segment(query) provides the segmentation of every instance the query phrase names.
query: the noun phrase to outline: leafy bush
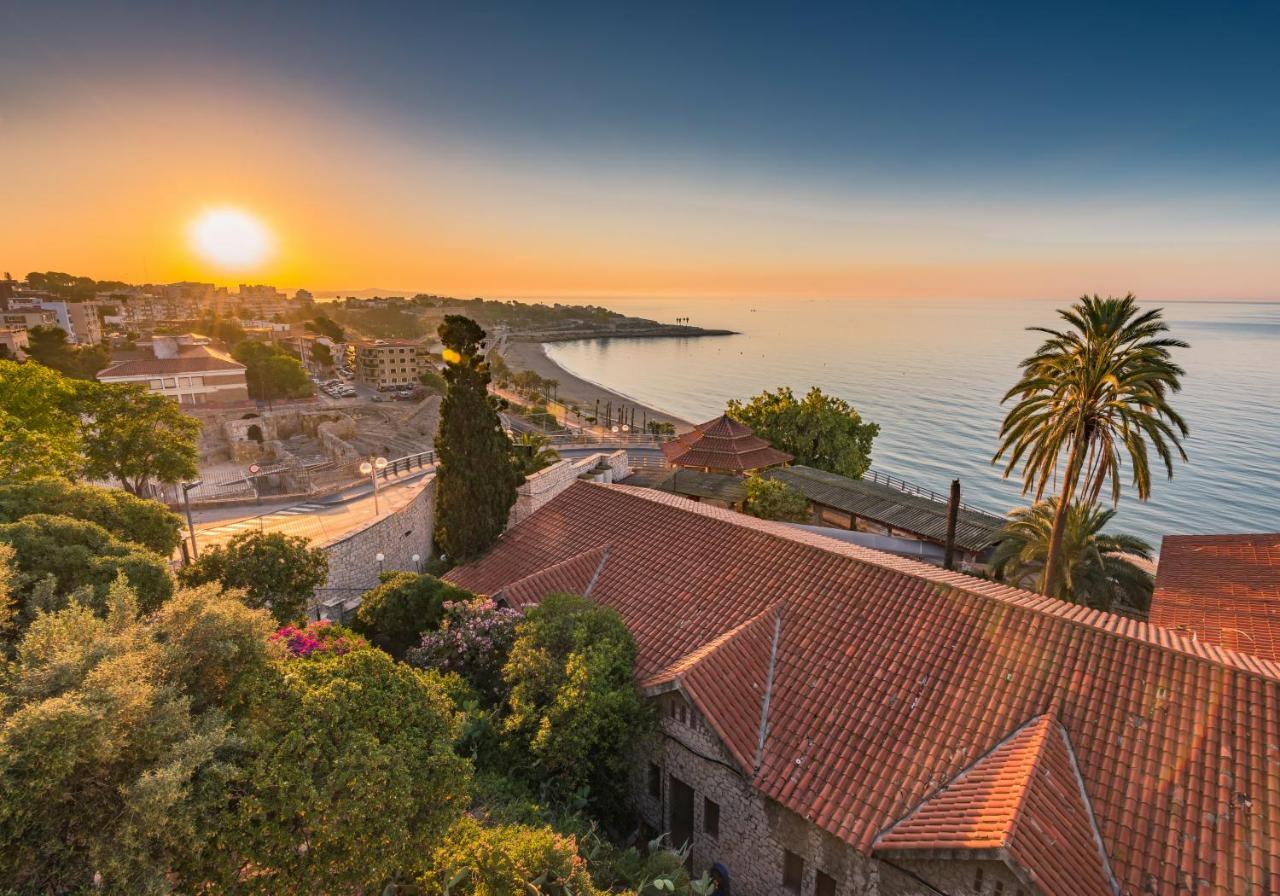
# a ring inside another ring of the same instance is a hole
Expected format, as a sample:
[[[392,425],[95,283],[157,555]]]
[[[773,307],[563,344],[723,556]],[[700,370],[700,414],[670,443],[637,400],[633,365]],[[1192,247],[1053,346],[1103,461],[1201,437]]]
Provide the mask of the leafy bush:
[[[26,481],[0,484],[0,523],[14,521],[33,513],[65,516],[98,524],[115,537],[141,545],[163,556],[171,555],[181,539],[181,519],[158,502],[136,497],[123,490],[73,483],[60,478],[44,477]]]
[[[574,837],[558,834],[548,826],[501,825],[485,827],[470,817],[464,817],[449,831],[444,844],[433,853],[431,871],[421,880],[425,891],[452,896],[510,896],[514,894],[539,893],[545,896],[590,896],[598,892],[592,881],[585,861],[578,853]]]
[[[523,614],[513,609],[498,607],[492,600],[446,601],[443,605],[443,619],[438,630],[424,634],[419,646],[408,651],[405,658],[410,664],[423,668],[456,673],[466,682],[479,698],[492,705],[503,700],[506,690],[501,673],[516,637],[516,627]]]
[[[269,608],[278,621],[287,622],[301,618],[314,591],[326,581],[328,574],[328,559],[323,550],[311,548],[306,538],[274,532],[251,531],[234,536],[225,544],[204,549],[198,559],[179,571],[179,578],[184,584],[193,585],[216,582],[229,589],[243,589],[247,605],[257,608]]]
[[[105,612],[107,593],[121,573],[133,589],[143,613],[155,610],[173,594],[173,581],[165,561],[158,555],[135,544],[117,539],[97,524],[62,516],[31,514],[11,523],[0,524],[0,542],[13,548],[13,565],[17,573],[14,589],[18,604],[19,625],[24,626],[33,616],[38,606],[50,609],[65,605],[73,594],[95,612]]]
[[[364,649],[370,646],[363,637],[340,625],[334,625],[326,620],[311,622],[300,628],[294,625],[286,625],[272,634],[271,640],[282,644],[288,651],[291,656],[302,658],[323,655],[342,655],[358,649]]]
[[[808,501],[804,495],[781,480],[766,478],[756,474],[745,479],[746,497],[743,508],[746,513],[763,519],[793,522],[805,522],[811,520]]]
[[[365,593],[351,628],[369,639],[371,643],[400,660],[412,646],[419,643],[423,633],[435,630],[440,625],[446,602],[463,602],[473,599],[475,595],[432,576],[403,572],[389,572],[382,575],[380,585]]]
[[[503,674],[510,691],[508,713],[503,724],[514,755],[522,758],[514,770],[539,787],[552,801],[562,804],[582,798],[593,813],[607,822],[619,822],[625,815],[630,758],[636,746],[652,729],[653,719],[633,679],[635,644],[617,612],[597,606],[584,598],[567,594],[551,594],[527,612],[517,628],[517,638]]]

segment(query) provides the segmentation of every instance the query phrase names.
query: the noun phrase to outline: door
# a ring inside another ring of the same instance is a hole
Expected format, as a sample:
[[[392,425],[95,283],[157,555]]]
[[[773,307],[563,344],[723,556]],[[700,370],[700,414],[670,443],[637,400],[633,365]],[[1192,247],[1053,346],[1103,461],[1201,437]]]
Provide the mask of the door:
[[[692,842],[694,823],[694,792],[693,788],[672,775],[670,779],[670,834],[673,847],[679,849]]]

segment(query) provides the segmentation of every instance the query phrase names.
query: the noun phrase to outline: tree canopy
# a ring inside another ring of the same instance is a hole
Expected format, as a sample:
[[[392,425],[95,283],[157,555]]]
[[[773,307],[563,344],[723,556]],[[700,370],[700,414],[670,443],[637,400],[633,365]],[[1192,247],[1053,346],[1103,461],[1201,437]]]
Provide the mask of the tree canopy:
[[[122,490],[75,483],[52,477],[40,477],[24,481],[0,482],[0,523],[11,522],[34,513],[63,516],[95,523],[122,540],[138,544],[163,556],[170,556],[181,539],[181,519],[162,504],[151,500],[139,498]]]
[[[436,508],[436,541],[450,562],[463,562],[485,551],[503,530],[515,499],[519,475],[512,463],[510,441],[488,396],[489,370],[480,349],[486,333],[472,320],[458,315],[447,315],[439,329],[446,362],[444,374],[449,388],[441,404],[440,422],[435,444],[438,462]]]
[[[79,475],[84,463],[79,411],[81,392],[78,383],[42,365],[0,360],[0,479],[17,479],[50,474]]]
[[[152,481],[172,483],[194,478],[197,474],[197,444],[201,428],[200,422],[184,413],[175,401],[138,385],[98,385],[85,394],[91,416],[84,429],[85,475],[99,479],[115,478],[133,495],[144,495]]]
[[[57,326],[36,326],[27,331],[29,343],[26,352],[30,358],[67,376],[83,380],[94,380],[97,373],[107,367],[110,361],[109,350],[103,345],[88,346],[69,343],[66,332]]]
[[[805,522],[811,519],[807,497],[781,480],[766,478],[756,473],[745,480],[746,498],[743,507],[744,512],[762,519],[796,522]]]
[[[825,394],[816,386],[798,401],[788,386],[771,391],[765,391],[745,402],[731,400],[727,407],[728,415],[751,428],[759,437],[793,456],[794,462],[853,478],[860,478],[870,466],[872,444],[879,431],[878,424],[863,421],[857,411],[845,400]]]
[[[248,390],[251,397],[258,400],[273,400],[305,397],[313,394],[314,389],[305,369],[297,357],[275,345],[246,340],[235,346],[232,353],[235,359],[246,366],[246,378]]]
[[[323,550],[311,547],[308,539],[277,532],[248,531],[234,536],[224,544],[204,548],[197,559],[179,571],[179,579],[188,586],[217,581],[225,588],[243,590],[248,606],[269,609],[277,620],[284,622],[296,621],[306,614],[307,604],[315,589],[323,585],[328,576],[328,556]]]
[[[329,338],[336,343],[343,343],[347,341],[345,332],[340,325],[327,316],[320,314],[304,324],[305,328],[310,331]]]
[[[135,592],[135,598],[144,611],[153,611],[172,595],[173,586],[167,563],[162,557],[133,543],[119,540],[94,522],[44,514],[29,514],[11,523],[0,524],[0,544],[10,545],[14,551],[13,566],[16,572],[15,592],[19,625],[24,627],[39,610],[62,607],[74,598],[93,611],[105,612],[108,592],[122,574]]]
[[[379,585],[364,594],[352,625],[355,630],[397,659],[403,658],[409,648],[419,644],[423,633],[435,630],[441,622],[445,602],[470,601],[475,595],[430,575],[405,572],[390,572],[384,574]]]

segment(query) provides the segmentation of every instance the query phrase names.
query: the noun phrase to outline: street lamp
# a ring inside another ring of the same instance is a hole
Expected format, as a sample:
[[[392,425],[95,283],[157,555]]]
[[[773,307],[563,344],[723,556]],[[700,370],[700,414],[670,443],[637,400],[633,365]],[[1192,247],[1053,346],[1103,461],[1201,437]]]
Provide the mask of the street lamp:
[[[190,491],[202,485],[202,480],[197,480],[190,482],[181,484],[190,538],[192,554],[192,560],[198,556],[197,544],[189,495]]]
[[[422,571],[421,566],[421,555],[417,553],[414,553],[411,558],[411,559],[415,566],[416,572],[420,575]]]
[[[385,555],[381,552],[378,552],[375,557],[376,560],[379,564],[379,573],[381,577],[383,570],[383,564],[385,559]]]
[[[388,463],[387,458],[378,456],[371,458],[367,461],[361,463],[359,469],[362,474],[370,477],[373,489],[375,508],[375,517],[380,516],[379,506],[377,474],[381,472],[387,467]]]

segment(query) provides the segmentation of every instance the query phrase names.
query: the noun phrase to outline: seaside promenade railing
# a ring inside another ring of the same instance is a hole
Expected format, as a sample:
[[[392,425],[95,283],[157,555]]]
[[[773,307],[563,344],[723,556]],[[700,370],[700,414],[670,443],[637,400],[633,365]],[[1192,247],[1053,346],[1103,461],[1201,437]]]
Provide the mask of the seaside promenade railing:
[[[868,469],[863,475],[863,480],[890,487],[902,492],[931,500],[943,504],[949,504],[950,496],[946,494],[940,494],[932,490],[884,472],[874,469]],[[960,508],[967,511],[995,517],[990,511],[961,502]]]

